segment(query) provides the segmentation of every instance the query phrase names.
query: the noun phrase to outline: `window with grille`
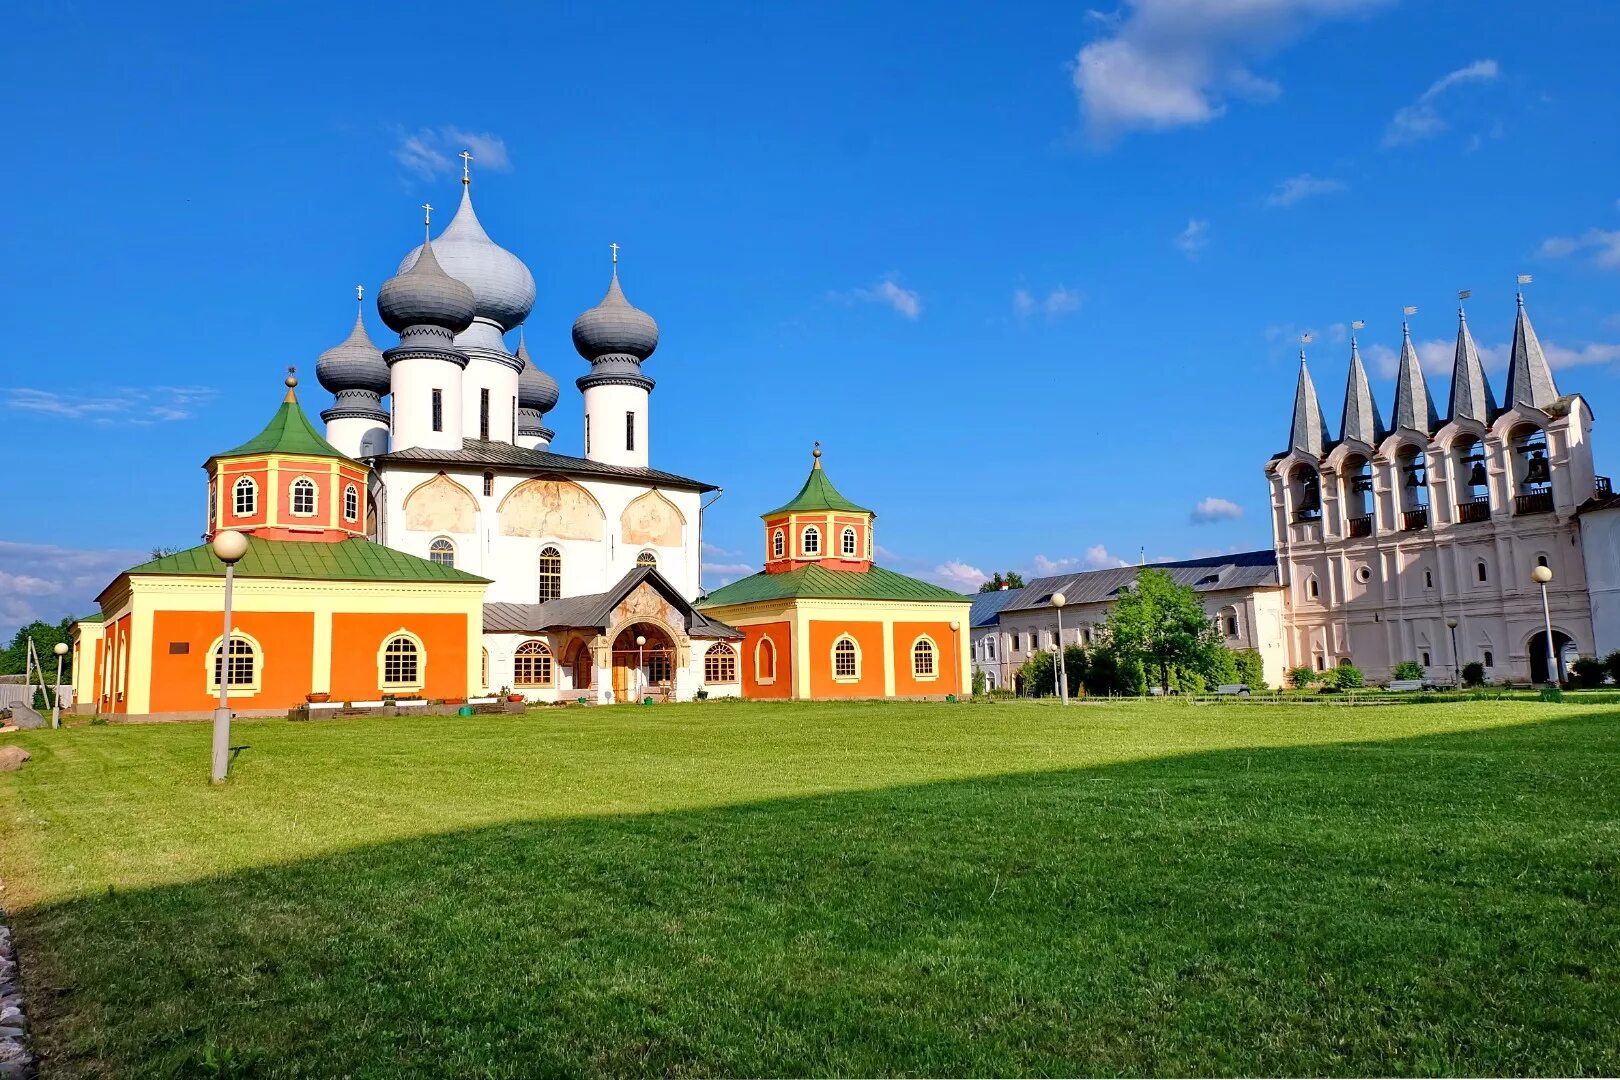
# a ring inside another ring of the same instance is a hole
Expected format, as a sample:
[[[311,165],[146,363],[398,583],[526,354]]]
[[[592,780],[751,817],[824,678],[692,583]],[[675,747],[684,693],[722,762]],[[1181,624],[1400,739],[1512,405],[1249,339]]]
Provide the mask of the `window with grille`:
[[[633,451],[635,448],[635,414],[632,410],[625,413],[626,419],[626,447],[627,451]]]
[[[936,664],[935,647],[932,641],[925,638],[917,641],[913,647],[913,673],[915,677],[922,678],[933,677],[936,673]]]
[[[450,567],[455,567],[455,546],[451,540],[441,537],[431,541],[429,552],[429,558],[431,562]]]
[[[490,392],[488,388],[480,388],[480,433],[479,438],[484,441],[488,441],[490,432]]]
[[[308,478],[300,477],[293,482],[291,490],[291,507],[294,514],[305,516],[315,515],[316,509],[316,485]]]
[[[396,636],[386,643],[383,658],[382,686],[413,686],[419,683],[418,675],[420,659],[419,650],[415,642],[406,636]]]
[[[545,643],[538,641],[528,641],[519,646],[514,656],[514,686],[527,687],[550,687],[553,683],[553,655]]]
[[[643,551],[638,554],[636,561],[636,566],[641,567],[645,567],[656,568],[658,564],[656,554],[650,551]]]
[[[842,531],[841,538],[841,552],[843,556],[854,557],[857,553],[857,535],[854,528],[846,526]]]
[[[560,550],[555,547],[549,546],[540,551],[538,577],[539,582],[538,593],[539,603],[559,599],[561,595],[562,561]]]
[[[820,550],[820,542],[821,538],[819,529],[814,526],[808,526],[803,530],[802,539],[802,551],[807,554],[818,554]]]
[[[661,650],[646,656],[647,677],[650,683],[659,684],[673,682],[673,666],[672,659],[668,652]]]
[[[443,430],[443,393],[441,389],[434,388],[431,393],[431,430],[437,432]]]
[[[483,493],[486,497],[493,495],[494,483],[494,474],[486,471],[483,475]]]
[[[344,498],[344,512],[346,520],[353,522],[358,520],[360,509],[359,491],[355,485],[351,484],[345,487]]]
[[[256,483],[250,478],[244,477],[237,480],[233,487],[233,507],[235,516],[251,516],[256,512],[257,492]]]
[[[859,662],[858,648],[853,640],[846,637],[839,640],[833,648],[834,676],[838,678],[858,678]]]
[[[785,556],[785,535],[783,531],[779,529],[773,534],[772,543],[773,557],[779,559]]]
[[[709,648],[705,655],[704,667],[706,683],[735,683],[737,679],[737,656],[735,651],[728,643],[717,643]]]
[[[228,687],[245,687],[254,685],[255,653],[251,642],[239,637],[232,637],[230,641],[228,668]],[[213,686],[217,687],[220,683],[223,658],[223,644],[214,650],[213,665]]]

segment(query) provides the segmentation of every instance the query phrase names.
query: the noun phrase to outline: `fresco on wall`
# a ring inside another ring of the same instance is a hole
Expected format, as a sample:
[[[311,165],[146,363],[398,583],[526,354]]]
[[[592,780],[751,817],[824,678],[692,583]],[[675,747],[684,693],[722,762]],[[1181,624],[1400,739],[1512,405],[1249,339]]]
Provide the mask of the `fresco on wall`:
[[[508,536],[543,537],[561,539],[600,540],[605,516],[598,503],[585,489],[570,481],[554,479],[531,479],[513,489],[500,504],[500,534]]]
[[[477,515],[477,504],[470,492],[442,473],[413,489],[404,502],[405,528],[413,531],[469,534],[474,532]]]
[[[631,502],[621,515],[621,534],[625,544],[640,545],[679,546],[682,542],[682,535],[685,519],[677,507],[657,491],[648,491]]]

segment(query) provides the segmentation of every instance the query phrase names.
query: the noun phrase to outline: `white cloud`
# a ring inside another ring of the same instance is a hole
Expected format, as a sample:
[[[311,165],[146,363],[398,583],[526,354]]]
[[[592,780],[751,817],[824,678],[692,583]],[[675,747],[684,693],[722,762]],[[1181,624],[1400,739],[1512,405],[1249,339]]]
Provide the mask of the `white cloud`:
[[[1415,143],[1434,136],[1445,130],[1448,125],[1438,108],[1439,99],[1448,91],[1457,86],[1469,83],[1494,81],[1500,74],[1500,67],[1494,59],[1482,59],[1447,74],[1435,82],[1414,102],[1396,111],[1384,133],[1382,147],[1387,148]]]
[[[1209,242],[1209,224],[1207,220],[1190,218],[1186,226],[1176,237],[1174,241],[1176,247],[1190,260],[1195,260],[1207,246]]]
[[[1020,318],[1027,318],[1037,313],[1043,314],[1050,320],[1079,309],[1084,299],[1083,294],[1060,284],[1048,292],[1043,298],[1039,298],[1024,288],[1016,289],[1013,296],[1014,313]]]
[[[1225,520],[1236,520],[1242,517],[1243,511],[1240,506],[1226,499],[1215,497],[1207,497],[1195,505],[1190,515],[1190,519],[1194,524],[1209,523]]]
[[[936,582],[961,592],[968,593],[976,592],[979,587],[989,576],[978,568],[957,560],[951,560],[934,568],[927,576]]]
[[[757,572],[751,564],[743,563],[706,563],[703,567],[704,575],[728,576],[747,576]]]
[[[884,303],[907,319],[914,320],[919,317],[923,306],[919,292],[901,287],[891,278],[886,278],[874,287],[854,290],[847,295],[856,301]]]
[[[1332,193],[1344,190],[1345,186],[1340,180],[1316,177],[1306,173],[1284,179],[1266,199],[1266,205],[1274,207],[1289,207],[1314,196]]]
[[[701,550],[702,554],[720,557],[731,557],[740,555],[741,552],[723,548],[708,541],[701,542]]]
[[[1034,576],[1051,576],[1077,570],[1121,567],[1131,564],[1109,552],[1103,544],[1098,544],[1087,547],[1081,556],[1053,559],[1038,553],[1032,561],[1031,568]]]
[[[395,150],[395,157],[408,170],[424,179],[459,170],[461,165],[458,155],[464,150],[472,154],[472,168],[501,172],[511,171],[511,163],[503,138],[488,132],[474,132],[452,126],[436,128],[423,128],[412,133],[400,132],[400,141]]]
[[[100,388],[95,392],[64,393],[25,387],[3,387],[6,402],[12,409],[89,422],[104,426],[117,425],[147,425],[190,418],[198,408],[217,396],[213,388],[156,386],[144,388]]]
[[[1620,344],[1590,342],[1578,347],[1571,347],[1543,339],[1541,344],[1549,365],[1555,369],[1605,364],[1620,361]],[[1428,339],[1413,342],[1422,370],[1430,377],[1451,375],[1455,358],[1455,338],[1449,339]],[[1364,349],[1363,354],[1380,377],[1393,380],[1398,374],[1399,356],[1397,351],[1387,346],[1374,344]],[[1476,342],[1483,366],[1490,375],[1506,372],[1511,354],[1511,343],[1483,344]],[[1449,386],[1430,385],[1431,394],[1440,395],[1449,393]],[[1437,407],[1444,405],[1444,401],[1437,397]],[[1497,386],[1499,394],[1504,388]]]
[[[1224,112],[1228,98],[1262,103],[1274,100],[1282,93],[1279,84],[1255,73],[1249,65],[1276,54],[1322,19],[1352,15],[1384,5],[1387,0],[1127,0],[1123,8],[1095,20],[1105,35],[1078,50],[1072,77],[1085,125],[1094,142],[1105,144],[1126,130],[1162,130],[1210,122]]]
[[[1592,265],[1605,269],[1620,269],[1620,230],[1605,230],[1593,228],[1575,237],[1551,237],[1544,241],[1538,250],[1538,254],[1545,258],[1563,258],[1582,253],[1589,255]]]
[[[1104,545],[1098,544],[1087,548],[1084,554],[1084,562],[1090,568],[1097,569],[1121,567],[1129,565],[1127,561],[1118,557],[1107,551]]]
[[[54,623],[65,617],[89,614],[97,609],[93,598],[124,569],[148,559],[145,552],[116,549],[73,549],[53,545],[0,541],[0,640],[8,641],[18,627],[39,619]]]

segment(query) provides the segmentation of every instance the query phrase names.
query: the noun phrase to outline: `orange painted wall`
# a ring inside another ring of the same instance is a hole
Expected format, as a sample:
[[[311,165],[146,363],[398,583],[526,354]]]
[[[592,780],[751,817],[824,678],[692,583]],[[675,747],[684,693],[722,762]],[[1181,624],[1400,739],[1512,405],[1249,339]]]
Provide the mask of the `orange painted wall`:
[[[273,495],[268,486],[268,468],[263,460],[223,462],[219,466],[218,491],[221,503],[217,523],[220,527],[232,529],[249,528],[267,523],[269,500]],[[257,498],[254,514],[238,517],[234,512],[234,485],[243,476],[251,477],[257,486]]]
[[[742,680],[742,691],[745,698],[780,699],[791,698],[793,691],[793,677],[791,623],[785,621],[739,627],[746,636],[739,649]],[[761,685],[756,676],[756,651],[762,638],[769,635],[776,649],[775,681],[768,685]]]
[[[895,693],[899,697],[961,695],[964,691],[961,680],[960,643],[946,622],[910,622],[894,624],[893,654],[895,658]],[[913,676],[912,646],[920,635],[926,635],[934,641],[937,678],[930,680],[919,680]]]
[[[277,477],[278,481],[276,494],[279,520],[284,524],[318,526],[326,524],[330,519],[330,490],[332,481],[329,469],[305,462],[280,461]],[[315,511],[313,517],[295,516],[292,512],[291,487],[294,481],[301,477],[306,477],[314,484],[316,492]]]
[[[403,626],[420,638],[427,652],[426,682],[419,694],[428,698],[465,696],[469,693],[466,616],[450,614],[413,614],[396,612],[388,614],[335,614],[332,631],[331,695],[333,700],[373,700],[381,695],[377,656],[385,640]]]
[[[813,698],[879,698],[884,696],[883,627],[879,622],[812,621],[809,625],[806,662],[809,666],[811,694]],[[860,647],[860,680],[856,682],[836,682],[833,677],[831,651],[834,641],[846,631]]]
[[[222,633],[223,625],[219,613],[158,611],[153,618],[153,640],[137,647],[150,650],[152,669],[150,708],[152,713],[206,711],[217,707],[217,694],[209,689],[209,648]],[[248,695],[236,691],[230,697],[242,709],[284,709],[303,703],[311,685],[313,624],[312,613],[242,611],[234,614],[235,628],[258,641],[263,651],[259,693]],[[187,654],[170,653],[170,642],[186,642],[189,647]]]
[[[101,711],[115,714],[128,713],[127,688],[129,664],[123,661],[123,639],[128,633],[131,623],[130,617],[126,615],[107,625],[105,635],[108,646],[108,669],[111,677],[108,682],[109,692],[104,698]]]

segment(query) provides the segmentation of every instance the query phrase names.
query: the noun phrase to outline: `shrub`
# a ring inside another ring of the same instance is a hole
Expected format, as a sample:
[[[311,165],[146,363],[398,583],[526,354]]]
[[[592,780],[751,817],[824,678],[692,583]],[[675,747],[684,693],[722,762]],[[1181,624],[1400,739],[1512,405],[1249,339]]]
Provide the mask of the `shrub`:
[[[1317,673],[1309,667],[1303,665],[1289,669],[1287,673],[1288,683],[1293,687],[1302,689],[1308,687],[1317,681]]]
[[[1549,687],[1541,690],[1539,696],[1539,701],[1546,702],[1557,703],[1563,701],[1563,695],[1561,690],[1555,687]]]
[[[1463,667],[1461,673],[1464,684],[1470,687],[1476,687],[1484,684],[1486,676],[1483,663],[1476,661],[1467,663]]]
[[[1396,665],[1392,673],[1392,678],[1396,680],[1422,680],[1426,674],[1424,667],[1415,660],[1405,660]]]
[[[1604,663],[1609,676],[1614,679],[1617,684],[1620,684],[1620,650],[1615,650],[1608,654],[1604,659]]]
[[[1349,690],[1359,688],[1364,685],[1364,677],[1362,671],[1350,664],[1340,664],[1332,674],[1332,682],[1339,690]]]
[[[1570,682],[1576,687],[1583,689],[1594,689],[1602,686],[1607,670],[1605,662],[1594,657],[1579,657],[1574,661],[1570,675]]]
[[[1238,681],[1248,686],[1252,692],[1257,692],[1268,689],[1264,676],[1264,667],[1262,658],[1257,650],[1247,649],[1232,652],[1232,659]]]
[[[971,687],[973,695],[977,696],[981,696],[985,694],[987,689],[987,677],[983,670],[976,669],[973,674]]]

